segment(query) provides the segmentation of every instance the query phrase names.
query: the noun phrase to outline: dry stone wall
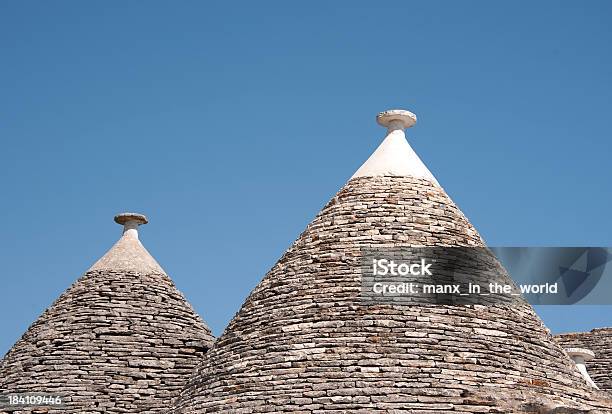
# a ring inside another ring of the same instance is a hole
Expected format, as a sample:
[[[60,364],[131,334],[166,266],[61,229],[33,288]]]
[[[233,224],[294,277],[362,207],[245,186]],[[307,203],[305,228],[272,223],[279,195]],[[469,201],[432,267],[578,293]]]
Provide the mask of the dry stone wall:
[[[556,408],[555,413],[611,413],[612,403],[588,388],[572,362],[557,344],[529,305],[514,306],[362,305],[358,299],[360,289],[359,256],[361,247],[402,246],[483,246],[480,236],[441,188],[426,180],[406,177],[364,177],[351,180],[324,208],[250,295],[224,333],[207,354],[169,412],[174,414],[213,413],[295,413],[305,414],[374,413],[451,414],[464,413],[544,413]]]
[[[214,342],[210,331],[180,293],[167,275],[105,270],[95,270],[87,273],[62,295],[27,331],[0,363],[0,393],[41,393],[61,396],[66,405],[62,408],[16,409],[11,413],[30,413],[34,412],[88,414],[115,413],[160,413],[184,385],[194,367]]]

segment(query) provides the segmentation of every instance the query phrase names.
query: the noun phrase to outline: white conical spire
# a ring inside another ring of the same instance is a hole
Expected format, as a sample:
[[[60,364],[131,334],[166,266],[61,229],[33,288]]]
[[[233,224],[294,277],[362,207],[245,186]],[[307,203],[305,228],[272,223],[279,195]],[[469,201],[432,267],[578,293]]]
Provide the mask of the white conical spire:
[[[124,271],[131,271],[145,274],[158,273],[166,274],[161,267],[145,248],[139,240],[138,235],[138,227],[149,222],[145,215],[134,213],[122,213],[114,217],[115,222],[124,226],[122,236],[109,251],[92,266],[88,271],[99,270]]]
[[[389,110],[378,114],[376,118],[379,124],[388,128],[386,137],[380,145],[361,167],[355,173],[351,178],[374,176],[401,176],[421,178],[426,179],[434,183],[439,185],[435,178],[411,147],[407,141],[404,130],[412,126],[416,123],[416,115],[408,111],[402,110]]]

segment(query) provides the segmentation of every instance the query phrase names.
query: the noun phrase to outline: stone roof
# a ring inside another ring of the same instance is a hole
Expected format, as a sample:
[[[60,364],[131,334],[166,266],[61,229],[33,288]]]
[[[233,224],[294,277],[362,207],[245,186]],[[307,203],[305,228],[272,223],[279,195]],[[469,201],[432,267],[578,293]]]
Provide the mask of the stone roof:
[[[375,246],[484,246],[478,233],[444,191],[405,141],[404,128],[413,124],[416,118],[405,110],[379,114],[378,121],[389,128],[387,136],[376,152],[329,202],[250,294],[235,317],[196,370],[170,411],[174,414],[201,413],[379,413],[400,412],[440,414],[544,412],[555,407],[573,407],[591,412],[610,412],[612,404],[586,384],[576,367],[527,303],[509,306],[391,305],[365,305],[359,301],[360,281],[360,248]]]
[[[84,413],[156,413],[161,411],[183,386],[193,368],[212,344],[213,338],[209,329],[178,290],[172,281],[147,251],[138,239],[138,225],[146,222],[146,217],[130,213],[117,216],[115,220],[125,226],[121,239],[39,317],[0,362],[0,392],[21,393],[39,393],[63,396],[64,407],[44,411],[21,410],[15,412]]]
[[[591,378],[599,388],[612,394],[612,327],[602,328],[594,329],[589,332],[560,334],[554,337],[558,343],[565,348],[586,348],[594,353],[594,358],[586,361],[587,370]]]

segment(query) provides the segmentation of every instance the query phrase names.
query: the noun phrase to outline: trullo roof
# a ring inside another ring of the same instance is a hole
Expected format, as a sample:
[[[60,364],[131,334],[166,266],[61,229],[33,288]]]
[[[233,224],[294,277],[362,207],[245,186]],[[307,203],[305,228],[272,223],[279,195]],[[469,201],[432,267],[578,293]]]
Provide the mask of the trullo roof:
[[[416,117],[407,111],[395,110],[378,114],[378,122],[388,128],[387,135],[378,149],[321,211],[252,292],[223,334],[208,353],[170,411],[175,414],[212,413],[409,413],[431,414],[539,412],[559,406],[609,412],[610,406],[589,388],[571,360],[553,340],[549,332],[528,304],[507,306],[393,305],[367,305],[360,302],[360,248],[375,246],[484,246],[480,236],[440,186],[406,141],[403,129],[415,123]]]
[[[197,362],[212,345],[213,339],[209,329],[177,289],[172,281],[139,241],[138,226],[147,222],[145,215],[126,213],[115,216],[115,221],[124,225],[124,233],[118,242],[39,317],[0,362],[0,394],[32,393],[61,396],[62,406],[14,408],[19,413],[39,412],[62,413],[158,413],[177,394]]]

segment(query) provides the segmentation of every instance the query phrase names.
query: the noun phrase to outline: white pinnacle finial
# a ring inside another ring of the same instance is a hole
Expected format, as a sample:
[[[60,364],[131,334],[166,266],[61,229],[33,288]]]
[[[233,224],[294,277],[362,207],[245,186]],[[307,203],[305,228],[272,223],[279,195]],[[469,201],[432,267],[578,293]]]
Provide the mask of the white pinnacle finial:
[[[88,271],[110,270],[115,271],[125,271],[136,272],[144,274],[151,273],[165,273],[160,266],[144,247],[140,241],[138,235],[138,226],[148,223],[147,217],[141,214],[133,213],[122,213],[114,216],[114,221],[119,224],[123,225],[123,235],[104,256],[97,261]]]
[[[357,171],[351,178],[379,176],[399,176],[420,178],[428,180],[438,185],[438,183],[436,179],[423,163],[408,143],[405,136],[404,130],[415,125],[417,120],[416,115],[408,111],[396,109],[382,112],[377,115],[376,119],[379,124],[387,128],[387,134],[384,140],[372,155],[368,159]]]
[[[587,370],[586,365],[586,361],[593,359],[596,355],[590,350],[582,348],[567,348],[565,350],[570,357],[575,363],[579,371],[587,383],[587,384],[596,389],[599,389],[590,376]]]
[[[115,216],[114,219],[115,222],[124,226],[123,231],[123,235],[127,237],[133,237],[138,239],[138,227],[143,224],[147,224],[148,222],[146,216],[141,214],[135,213],[122,213]]]

